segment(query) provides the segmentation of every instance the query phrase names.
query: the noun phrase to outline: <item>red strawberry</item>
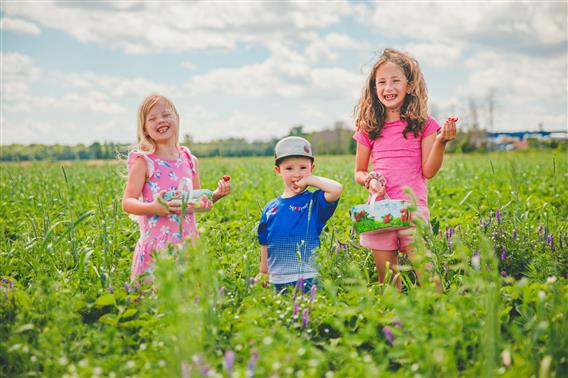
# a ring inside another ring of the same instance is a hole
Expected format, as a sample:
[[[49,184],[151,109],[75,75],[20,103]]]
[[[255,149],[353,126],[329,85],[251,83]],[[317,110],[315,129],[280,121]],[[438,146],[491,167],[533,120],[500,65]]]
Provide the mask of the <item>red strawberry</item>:
[[[457,122],[458,120],[458,118],[456,117],[450,117],[446,120],[449,122]]]
[[[229,175],[225,175],[221,178],[226,182],[230,181],[231,177]]]
[[[390,214],[388,214],[384,216],[384,222],[385,224],[390,222],[391,218]]]

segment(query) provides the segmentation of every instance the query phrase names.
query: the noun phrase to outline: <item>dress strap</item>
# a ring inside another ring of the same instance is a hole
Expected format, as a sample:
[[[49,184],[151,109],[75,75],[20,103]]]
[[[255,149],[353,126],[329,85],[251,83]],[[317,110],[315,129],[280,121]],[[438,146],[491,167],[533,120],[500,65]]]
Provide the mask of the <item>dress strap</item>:
[[[180,150],[182,154],[187,160],[190,166],[190,168],[194,176],[197,174],[196,165],[195,161],[196,157],[192,155],[189,149],[190,148],[188,148],[184,146],[180,146]]]

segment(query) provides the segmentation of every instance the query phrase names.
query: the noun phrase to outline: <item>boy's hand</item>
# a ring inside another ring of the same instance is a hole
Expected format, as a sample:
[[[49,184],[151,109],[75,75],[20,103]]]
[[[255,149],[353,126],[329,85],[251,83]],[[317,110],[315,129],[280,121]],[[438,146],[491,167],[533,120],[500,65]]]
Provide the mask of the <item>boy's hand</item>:
[[[293,192],[297,194],[303,192],[310,184],[311,186],[311,175],[309,175],[303,177],[299,180],[295,182],[293,187],[292,188]]]
[[[255,278],[255,282],[257,283],[261,283],[263,287],[267,288],[269,283],[268,274],[266,273],[259,272]]]
[[[457,133],[456,129],[456,125],[458,118],[451,117],[446,120],[440,132],[436,136],[437,141],[444,145],[451,140],[455,139]]]

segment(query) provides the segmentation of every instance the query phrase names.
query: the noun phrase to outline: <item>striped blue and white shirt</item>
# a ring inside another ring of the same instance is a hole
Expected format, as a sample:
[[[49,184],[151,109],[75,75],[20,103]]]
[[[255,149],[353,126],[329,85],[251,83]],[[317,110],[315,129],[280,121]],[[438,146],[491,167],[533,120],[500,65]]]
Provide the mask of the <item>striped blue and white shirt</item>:
[[[271,283],[280,284],[297,281],[301,275],[305,279],[314,277],[317,273],[314,258],[314,251],[320,244],[319,236],[328,219],[333,215],[339,200],[332,202],[326,202],[322,189],[311,192],[307,190],[291,198],[279,197],[271,201],[264,207],[258,229],[258,240],[261,245],[267,245],[268,270]]]

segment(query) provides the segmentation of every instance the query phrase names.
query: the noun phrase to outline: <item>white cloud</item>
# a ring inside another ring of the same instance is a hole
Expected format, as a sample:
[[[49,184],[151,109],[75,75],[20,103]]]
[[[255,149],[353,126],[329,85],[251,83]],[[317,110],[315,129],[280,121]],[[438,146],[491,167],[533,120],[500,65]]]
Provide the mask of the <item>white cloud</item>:
[[[12,82],[23,82],[28,83],[38,78],[41,72],[41,71],[33,62],[29,56],[15,52],[6,52],[8,53],[1,52],[0,57],[2,63],[1,72],[3,81]]]
[[[272,55],[262,63],[250,65],[233,69],[216,69],[194,77],[187,84],[193,94],[221,92],[226,94],[238,96],[266,96],[273,95],[285,97],[300,97],[308,95],[324,98],[347,98],[351,99],[359,93],[363,78],[342,68],[314,68],[309,65],[311,57],[298,54],[282,46],[274,46]]]
[[[465,61],[465,65],[471,72],[469,79],[465,87],[458,88],[458,93],[463,94],[483,95],[490,88],[494,88],[509,101],[516,104],[521,104],[533,101],[549,101],[556,97],[567,97],[567,59],[565,55],[553,57],[527,56],[514,53],[500,52],[480,52]]]
[[[103,75],[90,72],[82,72],[80,73],[56,74],[60,81],[65,82],[74,87],[81,88],[96,88],[105,92],[118,99],[126,97],[140,99],[145,96],[153,93],[168,94],[175,94],[175,89],[169,86],[150,81],[142,78],[126,78],[118,76]]]
[[[458,62],[462,54],[463,48],[460,43],[434,42],[419,42],[417,43],[411,43],[405,44],[403,50],[409,52],[422,66],[427,65],[432,67],[441,68],[453,66]]]
[[[537,45],[559,45],[568,40],[567,29],[567,3],[540,3],[482,2],[467,3],[461,2],[433,2],[413,3],[378,3],[372,16],[360,19],[364,24],[376,26],[382,33],[391,36],[406,36],[418,43],[429,42],[451,46],[456,42],[461,49],[462,44],[498,47],[503,50],[513,50],[533,47]]]
[[[211,49],[231,50],[239,43],[251,43],[266,45],[273,41],[287,39],[293,44],[302,31],[322,28],[339,22],[342,17],[351,13],[352,9],[347,2],[336,2],[318,5],[315,12],[313,4],[293,2],[239,3],[230,4],[216,3],[168,3],[140,2],[131,6],[116,6],[104,3],[47,3],[22,4],[7,3],[3,5],[3,12],[10,16],[23,16],[45,27],[62,30],[80,41],[123,50],[130,53],[171,52]]]
[[[183,62],[182,65],[185,69],[191,70],[195,70],[197,67],[196,65],[191,62]]]
[[[189,133],[196,142],[232,137],[237,138],[244,138],[248,140],[268,140],[276,135],[281,136],[287,133],[290,125],[284,125],[272,117],[259,114],[246,113],[241,111],[234,111],[227,117],[223,117],[199,105],[196,105],[185,108],[183,106],[180,110],[180,136]],[[275,133],[275,130],[283,130],[279,133]]]
[[[0,29],[22,34],[30,34],[35,35],[40,34],[40,28],[36,24],[26,21],[22,19],[16,18],[3,17],[0,21]]]

